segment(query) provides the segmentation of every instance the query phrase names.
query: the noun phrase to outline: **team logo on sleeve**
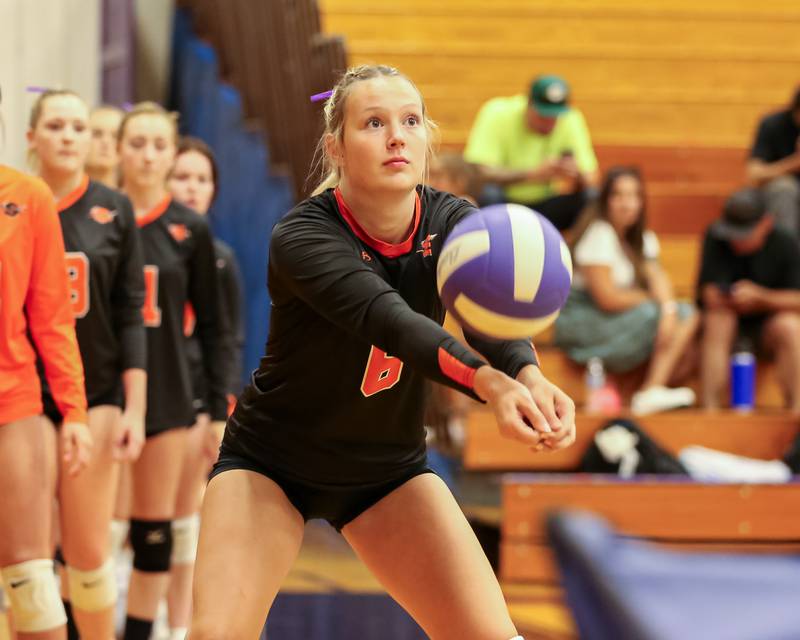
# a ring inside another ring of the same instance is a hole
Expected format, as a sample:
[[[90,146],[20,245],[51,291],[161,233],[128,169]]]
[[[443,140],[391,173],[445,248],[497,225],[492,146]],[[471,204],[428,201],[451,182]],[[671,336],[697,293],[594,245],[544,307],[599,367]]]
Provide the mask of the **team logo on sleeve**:
[[[110,210],[104,207],[98,206],[93,206],[89,212],[89,217],[99,224],[107,224],[113,221],[117,214],[116,210]]]
[[[170,234],[176,242],[181,243],[183,242],[191,236],[191,231],[187,228],[185,224],[168,224],[168,230]]]
[[[0,208],[7,216],[11,217],[15,217],[24,211],[26,207],[18,205],[12,202],[7,202],[3,203],[0,203]]]
[[[366,251],[362,250],[361,254],[362,260],[366,262],[370,262],[372,261],[372,257]]]
[[[421,249],[417,250],[417,253],[421,253],[423,257],[428,257],[432,255],[432,240],[439,234],[429,234],[425,239],[420,242]]]

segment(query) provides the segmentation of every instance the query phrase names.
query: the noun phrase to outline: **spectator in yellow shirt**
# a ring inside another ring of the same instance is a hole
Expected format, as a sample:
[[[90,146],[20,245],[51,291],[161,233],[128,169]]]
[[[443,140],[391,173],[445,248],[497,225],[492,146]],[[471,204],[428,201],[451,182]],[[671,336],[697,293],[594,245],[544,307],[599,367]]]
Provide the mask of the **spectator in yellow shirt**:
[[[478,166],[484,183],[495,186],[493,192],[485,189],[483,205],[505,201],[519,203],[534,208],[552,221],[557,228],[566,229],[571,226],[586,203],[591,189],[597,185],[597,162],[585,120],[580,111],[569,104],[569,87],[563,79],[554,75],[542,75],[533,80],[528,96],[522,95],[493,98],[483,105],[474,122],[464,153],[465,160]]]

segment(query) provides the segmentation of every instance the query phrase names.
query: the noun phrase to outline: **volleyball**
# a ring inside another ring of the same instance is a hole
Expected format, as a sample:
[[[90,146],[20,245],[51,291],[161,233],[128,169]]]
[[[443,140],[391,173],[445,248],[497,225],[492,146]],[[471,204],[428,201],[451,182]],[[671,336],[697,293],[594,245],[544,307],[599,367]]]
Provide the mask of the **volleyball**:
[[[557,229],[542,215],[524,206],[516,204],[501,204],[480,209],[457,224],[446,240],[437,265],[437,286],[444,305],[465,330],[488,339],[508,339],[531,338],[553,323],[569,294],[572,277],[572,264],[569,250]]]

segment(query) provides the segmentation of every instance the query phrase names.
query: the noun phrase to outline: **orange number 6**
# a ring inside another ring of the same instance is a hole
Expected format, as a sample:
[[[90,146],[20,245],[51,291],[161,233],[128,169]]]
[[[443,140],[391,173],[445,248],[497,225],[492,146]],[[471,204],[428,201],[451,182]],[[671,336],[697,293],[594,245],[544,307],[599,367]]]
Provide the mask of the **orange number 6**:
[[[389,356],[379,348],[372,346],[369,356],[361,387],[361,392],[366,398],[392,387],[399,381],[404,363],[398,358]]]

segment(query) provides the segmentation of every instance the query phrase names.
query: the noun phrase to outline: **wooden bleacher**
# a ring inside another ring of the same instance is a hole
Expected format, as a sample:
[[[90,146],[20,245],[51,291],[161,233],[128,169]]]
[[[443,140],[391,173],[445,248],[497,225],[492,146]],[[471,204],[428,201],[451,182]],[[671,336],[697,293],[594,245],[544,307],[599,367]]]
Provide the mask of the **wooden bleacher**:
[[[443,147],[462,150],[477,111],[488,98],[525,92],[533,75],[546,72],[562,74],[572,85],[574,102],[586,116],[602,169],[617,163],[642,166],[647,181],[650,226],[659,233],[699,234],[719,213],[724,197],[742,183],[745,157],[760,116],[785,104],[797,82],[800,48],[796,34],[800,28],[800,7],[795,0],[767,0],[757,3],[680,0],[646,3],[635,0],[448,0],[375,3],[369,0],[319,0],[324,32],[346,36],[351,63],[381,62],[396,65],[418,83],[433,118],[440,124]]]
[[[506,581],[555,582],[558,575],[545,540],[543,521],[552,509],[571,508],[587,510],[603,515],[622,534],[663,543],[683,550],[786,553],[800,553],[800,519],[796,515],[800,502],[800,483],[770,485],[700,484],[668,477],[641,477],[627,482],[606,476],[541,476],[524,474],[508,476],[503,485],[503,511],[500,574]]]

